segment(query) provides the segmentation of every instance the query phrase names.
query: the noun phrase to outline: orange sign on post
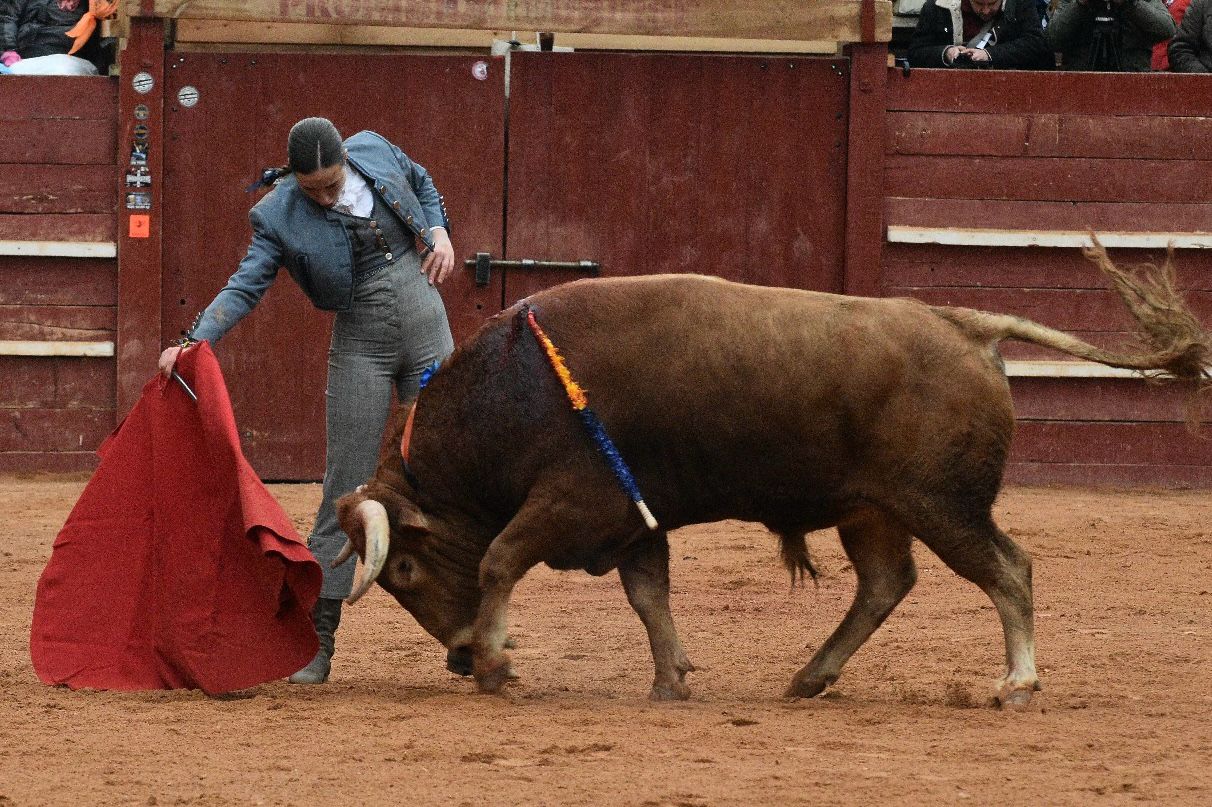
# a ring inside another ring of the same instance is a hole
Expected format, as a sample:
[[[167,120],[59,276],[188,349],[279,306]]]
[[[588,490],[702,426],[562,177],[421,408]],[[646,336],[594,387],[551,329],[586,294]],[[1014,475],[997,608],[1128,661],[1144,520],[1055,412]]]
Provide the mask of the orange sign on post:
[[[129,237],[134,238],[150,238],[150,216],[146,214],[131,214],[129,222]]]

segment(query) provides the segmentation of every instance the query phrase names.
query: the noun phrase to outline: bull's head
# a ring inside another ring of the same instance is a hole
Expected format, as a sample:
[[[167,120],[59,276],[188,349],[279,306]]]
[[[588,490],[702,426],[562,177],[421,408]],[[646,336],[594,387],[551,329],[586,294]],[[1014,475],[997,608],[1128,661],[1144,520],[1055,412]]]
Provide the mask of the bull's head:
[[[468,544],[468,535],[462,534],[441,518],[429,517],[410,499],[378,481],[373,481],[337,501],[338,516],[349,542],[333,565],[346,561],[355,551],[364,559],[364,568],[348,601],[357,601],[376,581],[416,618],[422,627],[450,650],[464,653],[471,636],[471,627],[479,607],[478,564],[482,551],[478,553]]]

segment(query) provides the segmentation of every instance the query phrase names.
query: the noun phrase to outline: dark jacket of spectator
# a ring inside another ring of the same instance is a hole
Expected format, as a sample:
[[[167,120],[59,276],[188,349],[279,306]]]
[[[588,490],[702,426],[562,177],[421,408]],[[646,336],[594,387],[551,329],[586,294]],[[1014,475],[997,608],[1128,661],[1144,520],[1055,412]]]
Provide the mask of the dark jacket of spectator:
[[[1054,58],[1045,41],[1035,0],[1004,0],[991,29],[993,34],[986,48],[991,60],[981,66],[1002,69],[1048,69],[1054,66]],[[918,23],[909,45],[908,58],[913,67],[941,67],[964,66],[963,62],[948,64],[943,56],[948,46],[965,44],[962,14],[962,0],[927,0],[920,11]]]
[[[0,53],[14,51],[24,59],[57,54],[67,54],[73,43],[74,39],[66,34],[81,18],[88,9],[88,0],[0,0]],[[99,38],[95,35],[76,55],[91,61],[96,61],[95,47]]]
[[[1113,28],[1117,36],[1116,42],[1121,72],[1146,72],[1151,70],[1152,46],[1173,36],[1176,29],[1174,21],[1162,0],[1124,0],[1120,3],[1110,2],[1109,7],[1114,20]],[[1096,11],[1102,6],[1101,0],[1061,0],[1045,32],[1045,36],[1052,49],[1062,54],[1062,68],[1069,70],[1091,70],[1091,52],[1094,39]]]
[[[1171,40],[1164,40],[1153,46],[1151,68],[1155,71],[1166,71],[1170,69],[1168,54],[1168,48]],[[1163,0],[1176,25],[1180,25],[1183,15],[1192,0]]]
[[[1171,40],[1168,51],[1170,67],[1173,72],[1196,73],[1205,73],[1212,72],[1212,14],[1210,8],[1211,0],[1192,0],[1183,16],[1177,32]]]

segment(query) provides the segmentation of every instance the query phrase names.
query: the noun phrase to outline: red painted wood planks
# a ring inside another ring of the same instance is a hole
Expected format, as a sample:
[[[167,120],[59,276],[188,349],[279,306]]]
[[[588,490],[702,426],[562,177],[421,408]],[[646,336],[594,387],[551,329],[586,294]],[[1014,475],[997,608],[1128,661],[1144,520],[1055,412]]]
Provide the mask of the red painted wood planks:
[[[112,359],[73,357],[0,356],[0,377],[5,381],[0,387],[0,408],[59,409],[113,409],[115,397],[114,383],[115,369]]]
[[[82,214],[44,214],[40,215],[0,214],[0,240],[63,242],[115,242],[116,222],[113,214]]]
[[[889,69],[889,110],[973,112],[989,114],[1069,114],[1110,115],[1212,116],[1212,97],[1203,76],[1159,73],[1091,73],[1081,72],[912,70],[907,78],[897,69]]]
[[[893,111],[888,113],[887,149],[890,154],[1117,158],[1166,159],[1200,161],[1210,158],[1203,146],[1212,136],[1212,117],[1194,117],[1127,115],[1117,116],[1102,114],[1078,115],[1024,112],[1019,114]]]
[[[22,77],[0,80],[0,121],[23,121],[33,119],[57,119],[113,121],[117,104],[117,80],[109,77],[82,77],[20,76]]]
[[[883,211],[880,204],[881,189],[884,179],[884,142],[887,123],[886,108],[886,54],[880,46],[857,45],[848,47],[852,74],[849,91],[847,131],[848,137],[846,161],[847,165],[844,280],[842,290],[849,294],[875,296],[880,295],[881,279],[880,271],[883,242]]]
[[[0,256],[0,305],[82,305],[115,306],[117,302],[116,284],[117,259],[21,256]]]
[[[94,471],[100,460],[92,449],[87,451],[16,451],[0,452],[0,474],[55,473],[81,473]]]
[[[1036,288],[1109,289],[1109,284],[1104,275],[1075,248],[999,247],[958,246],[932,244],[897,244],[885,245],[883,270],[886,288],[909,290],[920,287],[961,287],[1018,289]],[[1181,250],[1174,256],[1179,289],[1212,291],[1212,250]],[[1165,250],[1110,250],[1112,259],[1124,265],[1146,261],[1164,261]]]
[[[605,275],[700,272],[753,283],[839,291],[843,288],[847,215],[873,242],[854,246],[856,271],[875,272],[870,256],[878,256],[878,183],[867,201],[875,215],[869,217],[860,199],[847,200],[847,111],[851,83],[846,59],[585,53],[554,61],[539,54],[515,54],[512,61],[509,156],[509,252],[512,257],[597,260]],[[570,273],[515,270],[507,278],[506,302],[571,278]],[[868,150],[882,151],[883,136],[877,133]]]
[[[943,199],[972,199],[1107,202],[1155,202],[1178,203],[1212,202],[1212,184],[1206,180],[1212,162],[1132,159],[1127,155],[1121,159],[1071,157],[1048,159],[1016,157],[890,155],[887,159],[884,192],[887,197],[923,197]]]
[[[124,170],[136,145],[143,146],[146,183],[140,187],[151,199],[152,209],[135,211],[123,207],[116,218],[116,229],[120,244],[121,270],[118,276],[118,307],[116,348],[117,380],[117,416],[122,419],[137,402],[146,379],[155,372],[157,358],[161,349],[161,303],[163,195],[163,155],[165,146],[163,127],[165,55],[165,27],[158,21],[133,17],[130,21],[126,45],[119,57],[122,80],[118,96],[119,160]],[[140,72],[152,76],[152,89],[144,95],[135,90],[133,79]],[[125,171],[114,189],[126,199]],[[144,226],[136,229],[134,215],[140,216]],[[131,237],[141,229],[145,237]],[[141,108],[142,122],[134,111]],[[196,200],[201,205],[211,200]]]
[[[1119,464],[1212,466],[1212,439],[1198,439],[1181,423],[1146,422],[1142,423],[1088,422],[1018,421],[1011,453],[1011,461],[1018,462],[1102,465]],[[1205,438],[1212,426],[1204,426]]]
[[[1032,485],[1063,485],[1083,487],[1119,487],[1132,488],[1149,487],[1182,489],[1212,487],[1212,465],[1134,464],[1129,463],[1107,464],[1043,463],[1010,462],[1004,477],[1009,484]]]
[[[31,118],[1,121],[6,136],[0,140],[0,163],[33,165],[40,164],[113,164],[117,146],[116,113],[112,111],[107,119],[85,119]],[[10,170],[8,165],[1,170]]]
[[[1022,420],[1041,421],[1094,421],[1185,422],[1186,408],[1191,391],[1188,385],[1151,383],[1142,379],[1120,378],[1020,378],[1011,378],[1011,386],[1016,416]]]
[[[1124,331],[1133,328],[1133,322],[1121,299],[1111,290],[1057,289],[951,288],[904,288],[893,287],[885,289],[888,296],[910,296],[933,305],[958,306],[1023,316],[1052,327],[1067,331]],[[1212,292],[1198,291],[1186,294],[1187,302],[1198,318],[1205,323],[1212,323]]]
[[[69,341],[113,341],[116,324],[116,306],[66,305],[52,306],[0,305],[0,340]]]
[[[93,451],[112,430],[114,425],[114,414],[112,410],[89,409],[69,409],[5,408],[0,410],[0,452],[19,451]]]
[[[39,214],[102,213],[112,217],[116,212],[118,168],[111,165],[0,165],[0,213]]]

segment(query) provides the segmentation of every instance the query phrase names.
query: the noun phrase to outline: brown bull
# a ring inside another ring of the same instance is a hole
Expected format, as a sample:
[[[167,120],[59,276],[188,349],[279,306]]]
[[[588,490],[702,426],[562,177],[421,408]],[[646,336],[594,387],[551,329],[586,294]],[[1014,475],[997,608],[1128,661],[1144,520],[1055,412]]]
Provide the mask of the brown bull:
[[[996,690],[1002,704],[1025,704],[1038,687],[1034,657],[1031,559],[991,519],[1014,426],[1012,403],[997,344],[1007,338],[1028,341],[1093,361],[1198,381],[1206,378],[1212,343],[1173,290],[1168,268],[1142,276],[1117,270],[1100,250],[1095,255],[1136,318],[1146,346],[1140,354],[1111,353],[1022,318],[897,299],[872,299],[742,285],[702,276],[663,276],[579,281],[540,292],[527,300],[631,469],[660,528],[649,529],[584,431],[518,304],[493,319],[437,372],[416,403],[407,472],[398,450],[386,451],[374,478],[339,504],[342,525],[366,564],[353,601],[376,580],[456,657],[470,652],[479,688],[496,692],[508,678],[507,607],[514,585],[537,563],[599,575],[617,568],[629,601],[646,627],[655,664],[654,699],[687,698],[686,672],[694,670],[676,634],[669,607],[667,529],[730,518],[761,522],[780,537],[783,561],[794,577],[813,572],[805,533],[835,526],[857,576],[857,595],[840,625],[788,685],[788,696],[815,696],[837,679],[842,667],[916,583],[910,545],[915,537],[991,598],[1003,623],[1007,669]]]

